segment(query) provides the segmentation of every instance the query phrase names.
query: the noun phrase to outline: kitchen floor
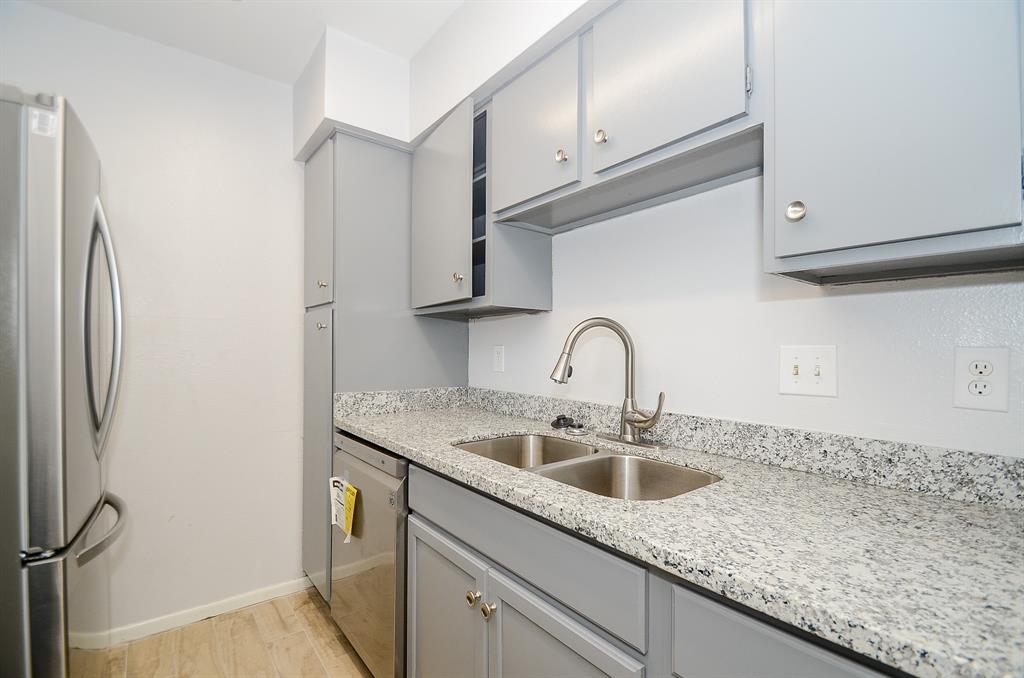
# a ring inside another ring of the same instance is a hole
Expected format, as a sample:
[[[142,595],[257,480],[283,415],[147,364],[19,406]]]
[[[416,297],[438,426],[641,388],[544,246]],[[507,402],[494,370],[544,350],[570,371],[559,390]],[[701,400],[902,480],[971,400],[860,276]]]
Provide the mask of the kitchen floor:
[[[72,650],[71,678],[372,678],[370,674],[347,640],[332,621],[328,607],[313,588],[302,592],[277,598],[116,647],[106,651]]]

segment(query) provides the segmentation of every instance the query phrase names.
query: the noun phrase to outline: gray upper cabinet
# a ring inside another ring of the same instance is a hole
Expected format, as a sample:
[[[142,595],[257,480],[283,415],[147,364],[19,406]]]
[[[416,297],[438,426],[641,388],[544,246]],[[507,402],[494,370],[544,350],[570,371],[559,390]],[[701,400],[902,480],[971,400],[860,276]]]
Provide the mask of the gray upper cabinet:
[[[411,516],[409,520],[407,633],[409,678],[480,678],[486,674],[486,630],[479,609],[486,595],[486,565],[481,559],[416,516]]]
[[[331,302],[334,298],[334,180],[333,176],[334,140],[330,138],[307,161],[304,172],[304,306],[308,308]]]
[[[851,1],[811,2],[776,0],[774,7],[774,134],[773,189],[766,183],[766,223],[774,227],[774,257],[786,257],[966,232],[1021,223],[1021,143],[1019,25],[1017,2],[962,3],[945,1],[892,3]]]
[[[587,143],[593,144],[593,171],[600,171],[746,114],[746,62],[744,0],[707,0],[654,2],[625,0],[593,24],[593,86]]]
[[[472,296],[471,240],[472,200],[473,102],[465,99],[447,117],[414,151],[412,173],[411,280],[411,298],[413,309],[467,299]]]
[[[532,68],[494,95],[491,108],[493,131],[492,177],[493,209],[497,211],[578,181],[580,168],[578,148],[579,124],[579,40],[574,38],[557,49]]]

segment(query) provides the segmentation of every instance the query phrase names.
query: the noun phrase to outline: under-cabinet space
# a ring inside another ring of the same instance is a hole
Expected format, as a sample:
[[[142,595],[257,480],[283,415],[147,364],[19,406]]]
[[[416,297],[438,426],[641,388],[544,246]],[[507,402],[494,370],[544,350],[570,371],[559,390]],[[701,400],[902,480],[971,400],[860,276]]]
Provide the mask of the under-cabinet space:
[[[1021,86],[1018,5],[1012,2],[974,3],[926,2],[885,4],[842,1],[811,3],[780,0],[774,3],[774,106],[766,137],[765,252],[767,268],[817,282],[839,282],[970,270],[1024,265],[1021,223]],[[827,90],[813,85],[828,82]]]
[[[587,142],[593,146],[592,168],[595,173],[747,114],[745,7],[743,0],[698,0],[686,2],[656,2],[625,0],[597,20],[593,26],[592,107],[588,112]]]

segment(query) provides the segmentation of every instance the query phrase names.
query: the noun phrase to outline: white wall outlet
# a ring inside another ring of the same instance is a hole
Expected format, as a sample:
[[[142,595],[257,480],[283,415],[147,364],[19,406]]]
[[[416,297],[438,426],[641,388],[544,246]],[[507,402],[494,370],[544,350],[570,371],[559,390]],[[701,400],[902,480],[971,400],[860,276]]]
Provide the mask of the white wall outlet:
[[[779,379],[779,392],[783,394],[837,397],[837,354],[835,345],[780,346]]]
[[[1009,349],[1004,347],[957,347],[955,351],[954,380],[954,407],[960,408],[1008,412],[1009,380]]]
[[[496,345],[492,347],[492,372],[505,372],[505,360],[504,345]]]

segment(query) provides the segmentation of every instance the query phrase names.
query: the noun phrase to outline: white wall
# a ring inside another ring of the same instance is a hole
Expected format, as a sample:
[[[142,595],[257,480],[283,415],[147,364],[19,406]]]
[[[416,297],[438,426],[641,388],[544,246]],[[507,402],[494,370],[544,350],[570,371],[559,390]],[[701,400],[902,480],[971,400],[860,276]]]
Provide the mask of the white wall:
[[[127,500],[129,527],[111,551],[113,626],[122,626],[300,577],[300,508],[302,171],[291,159],[291,88],[199,57],[28,4],[0,3],[0,79],[29,91],[51,91],[67,95],[89,131],[103,161],[108,214],[121,266],[126,310],[126,362],[119,408],[110,439],[110,488]]]
[[[625,324],[637,345],[637,387],[640,406],[654,407],[658,390],[666,390],[671,411],[1024,457],[1024,275],[1020,272],[820,289],[760,273],[761,182],[758,178],[559,235],[554,238],[554,311],[544,314],[472,321],[470,328],[470,386],[620,404],[623,386],[621,343],[610,333],[594,331],[580,340],[574,355],[574,376],[566,386],[547,379],[569,330],[578,320],[605,314]],[[952,408],[953,351],[956,345],[1011,347],[1011,394],[1009,414]],[[836,344],[838,348],[838,399],[778,395],[778,349],[781,344]],[[491,346],[505,345],[505,373],[491,372]]]
[[[587,2],[587,0],[551,0],[524,2],[520,0],[489,0],[485,2],[472,1],[464,3],[413,57],[410,63],[410,81],[411,139],[416,136],[530,47],[543,36]],[[607,0],[590,0],[590,4],[602,7],[608,4]]]

